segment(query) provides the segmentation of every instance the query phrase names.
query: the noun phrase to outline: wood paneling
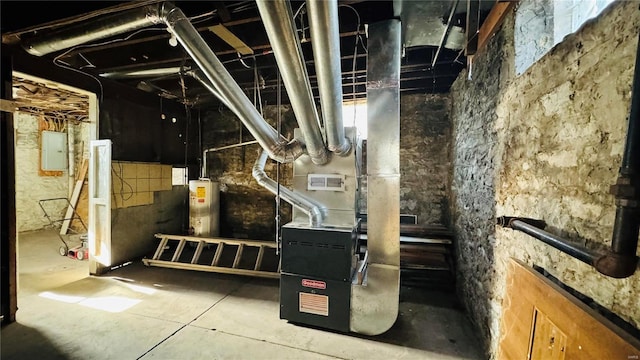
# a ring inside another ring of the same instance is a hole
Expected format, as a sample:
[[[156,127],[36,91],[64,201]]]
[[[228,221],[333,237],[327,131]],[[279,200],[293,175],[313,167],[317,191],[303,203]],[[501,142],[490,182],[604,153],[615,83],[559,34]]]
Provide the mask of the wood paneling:
[[[640,341],[627,334],[608,320],[552,282],[520,261],[512,259],[509,265],[506,294],[503,304],[503,313],[501,327],[501,336],[498,359],[565,359],[569,360],[588,359],[638,359],[640,355]]]
[[[542,312],[535,308],[534,315],[534,321],[532,333],[531,347],[529,352],[531,360],[564,359],[565,350],[567,341],[567,336]]]

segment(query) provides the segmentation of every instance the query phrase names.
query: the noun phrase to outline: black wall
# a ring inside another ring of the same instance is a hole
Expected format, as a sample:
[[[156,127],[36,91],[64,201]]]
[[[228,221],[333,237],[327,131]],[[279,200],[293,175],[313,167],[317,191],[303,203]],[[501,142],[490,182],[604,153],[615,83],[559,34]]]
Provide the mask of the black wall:
[[[96,80],[86,75],[56,66],[50,60],[33,56],[17,47],[10,50],[13,55],[14,70],[27,74],[86,90],[97,94],[99,101],[99,138],[113,140],[113,152],[112,156],[114,160],[152,162],[177,165],[185,164],[185,159],[188,164],[196,164],[199,152],[198,146],[197,119],[191,119],[190,112],[181,104],[173,100],[162,99],[156,95],[144,92],[109,79],[100,78],[97,74],[92,74],[100,80],[101,87]],[[176,122],[171,122],[174,117]]]

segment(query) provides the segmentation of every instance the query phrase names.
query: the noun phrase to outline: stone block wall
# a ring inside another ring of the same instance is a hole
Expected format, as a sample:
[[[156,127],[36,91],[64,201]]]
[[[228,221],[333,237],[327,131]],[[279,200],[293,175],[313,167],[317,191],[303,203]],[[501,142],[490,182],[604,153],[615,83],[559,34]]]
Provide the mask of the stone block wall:
[[[451,123],[450,116],[451,104],[449,96],[439,94],[433,95],[415,94],[401,96],[400,147],[400,169],[401,173],[400,192],[400,205],[401,213],[417,215],[419,224],[450,226],[450,207],[449,200],[450,196],[451,138]]]
[[[39,200],[55,198],[66,198],[69,194],[68,172],[64,172],[62,176],[39,176],[39,170],[40,164],[39,160],[40,154],[38,120],[37,116],[26,113],[18,112],[14,114],[16,178],[16,218],[17,232],[39,230],[50,226],[50,222],[46,217],[39,205]],[[52,220],[59,220],[64,218],[67,205],[66,201],[49,201],[43,205]],[[62,223],[58,222],[52,226],[59,228]]]
[[[640,13],[636,2],[618,2],[606,9],[600,16],[584,25],[578,32],[567,37],[520,76],[514,71],[514,17],[510,15],[499,33],[491,40],[487,49],[475,57],[471,82],[467,80],[467,73],[463,72],[452,88],[454,134],[453,169],[454,214],[457,245],[459,294],[485,341],[486,354],[495,354],[500,337],[500,323],[507,262],[512,257],[543,268],[566,285],[589,297],[636,328],[640,328],[640,272],[626,279],[617,280],[601,275],[594,269],[524,234],[495,226],[495,217],[501,215],[531,217],[545,220],[554,233],[593,247],[601,247],[610,245],[615,210],[614,197],[608,193],[609,186],[615,182],[624,144],[632,78],[640,21]]]
[[[207,162],[207,175],[211,180],[220,182],[220,233],[221,237],[248,238],[258,240],[274,240],[276,217],[275,196],[258,184],[252,176],[252,168],[257,157],[263,149],[257,144],[208,153]],[[203,114],[202,134],[203,148],[216,148],[255,139],[228,109],[209,111]],[[289,106],[282,106],[282,133],[289,138],[293,138],[293,130],[296,126],[295,118]],[[282,186],[291,186],[292,165],[280,164],[280,177]],[[275,129],[277,120],[277,106],[267,106],[264,110],[264,117]],[[281,200],[281,225],[291,221],[291,206]],[[268,160],[265,170],[269,177],[276,179],[276,162]]]
[[[417,215],[420,224],[449,226],[451,221],[449,199],[451,152],[451,122],[450,118],[451,102],[448,95],[425,95],[416,94],[401,96],[401,140],[400,164],[401,174],[401,213]],[[272,240],[275,230],[275,207],[274,196],[256,183],[251,173],[254,162],[261,149],[258,144],[208,153],[207,161],[207,176],[221,183],[221,236],[243,237]],[[254,139],[237,118],[228,110],[211,110],[203,114],[202,136],[204,148],[220,147]],[[282,106],[282,133],[290,139],[293,135],[293,130],[297,125],[293,112],[289,106]],[[292,166],[283,163],[280,167],[280,182],[285,186],[291,186]],[[278,106],[265,106],[263,116],[275,128]],[[282,224],[291,220],[291,207],[282,201]],[[276,179],[276,162],[268,161],[266,168],[267,175]],[[360,205],[366,208],[366,177],[363,177]]]

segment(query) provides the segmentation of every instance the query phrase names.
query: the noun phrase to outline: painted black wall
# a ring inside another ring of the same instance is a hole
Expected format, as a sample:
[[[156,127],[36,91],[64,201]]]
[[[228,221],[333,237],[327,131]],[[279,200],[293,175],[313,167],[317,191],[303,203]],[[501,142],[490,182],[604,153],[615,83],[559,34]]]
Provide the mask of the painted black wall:
[[[190,113],[183,105],[171,100],[162,99],[156,95],[144,92],[109,79],[100,78],[96,73],[92,75],[100,79],[101,87],[96,80],[86,75],[59,67],[47,59],[33,56],[25,52],[20,48],[12,48],[14,63],[13,69],[23,73],[97,93],[99,100],[99,138],[113,140],[113,160],[126,161],[159,162],[165,164],[181,165],[187,163],[196,165],[199,152],[197,145],[197,119],[192,119]],[[174,117],[176,122],[171,122]]]

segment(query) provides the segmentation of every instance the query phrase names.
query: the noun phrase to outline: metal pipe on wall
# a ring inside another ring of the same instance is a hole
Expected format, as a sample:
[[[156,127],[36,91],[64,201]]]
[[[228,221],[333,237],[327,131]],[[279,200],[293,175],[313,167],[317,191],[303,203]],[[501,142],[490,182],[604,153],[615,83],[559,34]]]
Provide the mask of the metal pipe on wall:
[[[313,96],[300,43],[298,39],[290,5],[287,0],[257,0],[256,2],[274,53],[286,89],[289,96],[292,107],[305,140],[306,149],[314,164],[321,165],[327,163],[329,159],[320,128],[320,123]]]
[[[638,262],[637,249],[640,230],[640,34],[639,34],[632,89],[631,105],[629,114],[627,136],[617,183],[611,187],[611,192],[616,198],[616,212],[611,247],[607,254],[596,261],[595,267],[602,273],[612,277],[619,278],[631,276],[635,272]]]
[[[350,142],[345,136],[342,109],[342,74],[340,56],[340,43],[337,0],[307,0],[306,4],[308,11],[317,78],[321,105],[327,139],[327,145],[329,150],[341,156],[347,155],[351,148]]]
[[[279,196],[293,206],[301,210],[309,216],[309,223],[311,227],[321,227],[323,223],[325,210],[323,206],[315,201],[310,199],[287,188],[282,186],[278,187],[278,183],[267,176],[264,170],[267,159],[267,153],[263,151],[257,158],[252,171],[252,175],[257,182],[272,193]]]
[[[546,226],[544,221],[531,219],[510,217],[501,217],[496,220],[498,225],[521,231],[587,264],[593,266],[596,260],[601,254],[596,251],[591,250],[543,230],[542,228]]]
[[[625,146],[617,183],[611,187],[611,193],[616,196],[616,212],[611,245],[608,251],[604,255],[584,248],[547,232],[521,219],[505,217],[498,218],[498,224],[522,231],[594,267],[602,274],[615,278],[625,278],[634,274],[637,268],[639,259],[637,255],[638,239],[640,232],[640,35],[639,33],[632,89],[632,95]]]
[[[208,178],[207,167],[207,154],[210,152],[215,152],[228,149],[245,146],[254,144],[259,143],[254,140],[252,141],[242,142],[240,143],[214,148],[205,149],[202,153],[202,159],[201,178]]]

